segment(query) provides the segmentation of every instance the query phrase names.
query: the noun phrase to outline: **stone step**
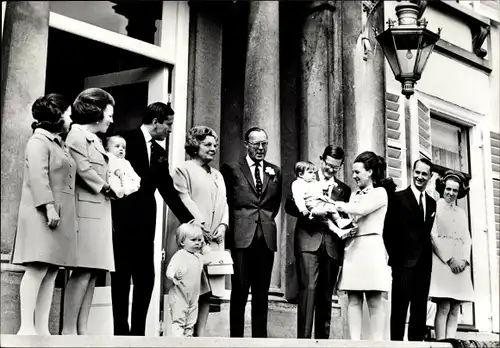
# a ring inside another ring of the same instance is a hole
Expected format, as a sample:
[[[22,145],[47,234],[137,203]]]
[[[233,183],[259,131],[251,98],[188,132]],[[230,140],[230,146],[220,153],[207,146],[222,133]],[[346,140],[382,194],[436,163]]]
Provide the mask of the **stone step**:
[[[294,347],[298,348],[315,347],[358,348],[365,348],[369,347],[380,348],[452,348],[451,343],[423,342],[407,342],[371,341],[327,340],[293,339],[253,338],[184,338],[162,337],[102,336],[30,336],[0,335],[1,347],[123,347],[260,347]]]

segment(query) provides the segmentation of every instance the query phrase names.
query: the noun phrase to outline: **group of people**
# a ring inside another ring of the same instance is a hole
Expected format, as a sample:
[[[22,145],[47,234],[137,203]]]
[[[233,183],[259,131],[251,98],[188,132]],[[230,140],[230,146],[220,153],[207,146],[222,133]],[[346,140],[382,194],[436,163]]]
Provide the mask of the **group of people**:
[[[206,126],[195,126],[187,132],[185,148],[189,158],[170,173],[167,153],[159,143],[171,132],[174,113],[169,105],[158,102],[147,106],[140,128],[100,140],[113,122],[114,98],[104,90],[92,88],[82,92],[71,105],[58,93],[40,97],[33,105],[34,131],[26,147],[23,187],[12,262],[27,266],[21,285],[21,325],[18,334],[49,334],[48,319],[58,267],[67,267],[71,272],[64,298],[63,334],[85,334],[98,270],[111,271],[114,335],[144,335],[147,314],[154,284],[154,239],[156,219],[156,203],[154,195],[156,189],[181,223],[175,232],[179,249],[170,260],[165,275],[173,284],[168,294],[173,335],[178,336],[204,336],[212,296],[219,296],[226,275],[231,273],[230,337],[243,337],[246,305],[251,287],[251,313],[252,337],[267,337],[268,297],[278,233],[275,220],[282,203],[282,173],[280,167],[265,160],[269,140],[265,130],[258,127],[249,128],[244,135],[245,155],[237,161],[223,164],[219,170],[210,165],[216,155],[219,139],[215,131]],[[355,191],[336,177],[344,164],[344,150],[328,145],[320,157],[320,169],[306,159],[295,164],[296,177],[285,205],[286,212],[297,218],[295,229],[295,254],[299,287],[297,317],[297,338],[311,338],[314,324],[314,338],[329,338],[334,287],[346,292],[348,298],[347,315],[351,340],[361,339],[363,301],[365,297],[369,311],[371,340],[382,340],[385,324],[384,293],[391,292],[391,340],[403,340],[408,310],[410,306],[408,340],[424,340],[428,297],[438,304],[435,324],[436,338],[452,338],[455,334],[460,303],[473,300],[470,261],[471,240],[464,211],[455,204],[468,193],[466,178],[459,172],[446,172],[437,182],[436,188],[442,198],[437,202],[425,192],[433,170],[431,162],[425,158],[415,161],[412,170],[412,184],[398,193],[392,178],[386,178],[386,160],[370,151],[363,152],[354,159],[352,175],[357,187]],[[215,255],[232,268],[210,268]],[[129,297],[131,280],[133,284],[131,323],[129,327]]]

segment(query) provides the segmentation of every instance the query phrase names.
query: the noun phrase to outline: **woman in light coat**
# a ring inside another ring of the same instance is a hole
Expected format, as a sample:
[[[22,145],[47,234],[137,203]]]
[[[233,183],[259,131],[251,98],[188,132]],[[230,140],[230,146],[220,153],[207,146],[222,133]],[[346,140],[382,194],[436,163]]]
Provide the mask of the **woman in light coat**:
[[[62,139],[68,132],[71,120],[69,116],[69,104],[59,94],[50,94],[36,100],[32,107],[33,116],[36,121],[31,125],[35,132],[28,141],[25,152],[24,173],[17,228],[11,263],[25,265],[26,269],[20,287],[21,324],[18,335],[50,335],[48,323],[56,276],[59,267],[76,267],[76,252],[77,236],[75,206],[75,177],[76,167]]]
[[[85,335],[87,331],[87,323],[93,296],[97,274],[96,270],[114,271],[114,261],[112,241],[112,230],[110,197],[116,197],[107,181],[108,166],[107,161],[107,154],[97,133],[105,133],[113,121],[114,99],[108,92],[97,88],[92,88],[82,91],[73,103],[71,116],[73,124],[67,138],[68,147],[77,167],[76,196],[76,206],[78,226],[78,242],[76,255],[78,268],[72,272],[65,295],[65,307],[62,333],[68,335]]]
[[[455,338],[457,329],[460,305],[465,302],[474,302],[474,296],[471,271],[471,253],[472,241],[468,227],[468,221],[465,211],[457,205],[456,201],[466,196],[468,192],[465,177],[460,172],[447,171],[442,178],[436,181],[436,190],[442,198],[437,201],[436,214],[431,235],[433,246],[433,254],[431,280],[429,294],[432,301],[436,303],[435,329],[436,339]]]
[[[173,176],[174,185],[178,192],[181,199],[196,220],[202,222],[210,233],[206,237],[211,248],[215,250],[224,250],[223,240],[228,227],[229,216],[224,179],[219,171],[208,165],[214,159],[218,146],[218,136],[211,128],[203,126],[197,126],[190,129],[186,138],[185,149],[191,160],[186,161],[175,169]],[[210,276],[209,280],[203,272],[199,303],[198,318],[196,323],[194,335],[199,337],[203,336],[209,313],[210,297],[210,286],[208,282],[224,282],[224,276]]]

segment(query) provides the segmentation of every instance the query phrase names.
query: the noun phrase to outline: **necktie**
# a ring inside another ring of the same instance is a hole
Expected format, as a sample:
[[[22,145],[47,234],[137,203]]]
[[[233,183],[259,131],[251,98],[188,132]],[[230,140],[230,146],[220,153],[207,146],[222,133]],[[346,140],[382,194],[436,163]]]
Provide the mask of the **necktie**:
[[[423,193],[420,194],[419,203],[419,208],[423,219],[425,220],[425,216],[423,202]]]
[[[260,166],[259,162],[255,161],[255,175],[256,187],[258,195],[260,196],[262,193],[263,184],[261,179],[260,174],[259,166]]]
[[[154,141],[156,140],[151,140],[151,151],[150,162],[150,166],[158,162],[159,155],[158,150],[156,147],[156,146],[160,146]]]

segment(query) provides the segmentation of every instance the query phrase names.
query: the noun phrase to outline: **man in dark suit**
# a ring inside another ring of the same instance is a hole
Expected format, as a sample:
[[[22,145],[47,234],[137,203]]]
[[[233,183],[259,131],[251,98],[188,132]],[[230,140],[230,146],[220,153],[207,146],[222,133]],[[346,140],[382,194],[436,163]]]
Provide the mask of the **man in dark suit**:
[[[154,242],[157,208],[154,194],[157,189],[170,208],[181,222],[187,222],[193,218],[191,214],[181,201],[173,185],[172,179],[169,173],[168,154],[156,141],[164,141],[167,135],[171,132],[174,112],[169,106],[160,102],[149,104],[146,110],[141,127],[128,133],[122,134],[126,141],[126,158],[131,164],[135,171],[141,178],[141,182],[139,191],[129,196],[112,202],[113,232],[113,239],[115,263],[115,272],[111,272],[111,287],[113,311],[114,335],[145,335],[146,318],[154,285]],[[130,281],[134,284],[132,305],[131,328],[128,324]]]
[[[392,268],[391,315],[390,323],[391,333],[391,340],[403,341],[408,308],[410,305],[410,314],[408,332],[408,339],[412,341],[423,341],[425,337],[427,309],[427,302],[430,284],[432,265],[432,249],[430,233],[433,225],[437,202],[424,191],[431,177],[432,169],[432,163],[424,158],[415,161],[412,171],[412,184],[405,190],[397,192],[389,202],[384,229],[384,241],[389,257],[389,264]]]
[[[221,172],[224,178],[227,189],[227,196],[230,214],[230,230],[226,233],[227,245],[231,251],[234,263],[234,273],[232,277],[232,288],[230,302],[230,337],[243,337],[245,309],[250,286],[252,290],[252,337],[267,337],[268,295],[274,258],[274,253],[277,249],[277,228],[274,220],[279,210],[282,193],[282,179],[281,168],[264,160],[267,152],[268,140],[267,134],[262,128],[252,127],[245,134],[245,146],[247,150],[247,155],[238,161],[225,164],[221,167]]]
[[[291,199],[288,199],[286,206],[287,213],[298,218],[295,229],[295,249],[299,286],[297,321],[297,338],[311,338],[313,319],[315,323],[315,339],[329,339],[333,290],[342,260],[344,243],[337,235],[330,231],[320,220],[325,216],[326,212],[316,208],[310,213],[314,216],[310,216],[308,212],[300,213]],[[333,200],[348,202],[352,190],[344,183],[337,179],[336,175],[342,167],[344,160],[344,151],[339,147],[329,145],[325,149],[323,154],[320,158],[321,166],[316,178],[327,188],[325,194]]]

